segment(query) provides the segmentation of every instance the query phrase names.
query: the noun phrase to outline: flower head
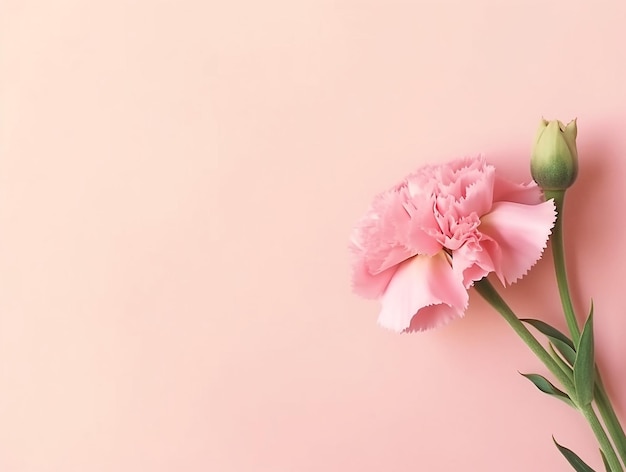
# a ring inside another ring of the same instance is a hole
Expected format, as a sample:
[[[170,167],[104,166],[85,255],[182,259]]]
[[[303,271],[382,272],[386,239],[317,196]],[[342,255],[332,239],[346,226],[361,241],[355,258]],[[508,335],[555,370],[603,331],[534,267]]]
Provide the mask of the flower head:
[[[578,162],[576,142],[577,132],[576,119],[565,125],[558,120],[548,121],[542,118],[531,157],[531,174],[540,187],[547,190],[565,190],[573,184],[577,176],[578,170]]]
[[[399,332],[429,329],[464,315],[468,302],[468,290],[474,283],[493,271],[505,286],[522,277],[541,256],[555,219],[555,209],[552,201],[545,202],[537,184],[519,185],[498,177],[494,167],[486,163],[484,157],[458,159],[447,164],[422,167],[392,188],[376,196],[369,209],[353,230],[349,244],[353,259],[353,286],[356,293],[366,297],[380,299],[382,307],[379,317],[380,325]]]

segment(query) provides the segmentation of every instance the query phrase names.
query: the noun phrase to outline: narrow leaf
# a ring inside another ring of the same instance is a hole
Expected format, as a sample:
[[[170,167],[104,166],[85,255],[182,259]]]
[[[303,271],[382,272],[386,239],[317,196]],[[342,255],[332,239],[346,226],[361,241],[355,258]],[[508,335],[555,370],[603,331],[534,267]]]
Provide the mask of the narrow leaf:
[[[555,347],[558,351],[564,358],[568,362],[570,366],[573,366],[576,356],[576,351],[567,343],[565,343],[560,340],[555,338],[550,338]]]
[[[592,309],[583,328],[576,354],[576,359],[574,363],[574,384],[578,403],[582,406],[592,403],[595,380],[594,339],[593,336],[593,311]]]
[[[567,394],[556,387],[549,381],[544,377],[538,374],[526,374],[520,373],[525,377],[531,381],[539,390],[549,395],[554,396],[558,398],[574,408],[574,405],[570,398]]]
[[[579,456],[569,449],[565,447],[560,445],[553,436],[553,440],[556,446],[562,454],[577,472],[594,472],[594,470],[585,463]]]
[[[573,375],[573,370],[571,366],[566,362],[563,359],[557,352],[552,342],[549,342],[548,344],[550,351],[552,357],[559,366],[564,373],[571,379]]]
[[[600,448],[600,452],[603,462],[606,472],[612,472],[609,464],[602,450]]]
[[[524,322],[532,326],[542,333],[550,338],[556,339],[568,345],[573,349],[574,347],[572,340],[567,337],[567,336],[557,329],[546,323],[542,321],[534,319],[520,319],[520,321]]]
[[[520,320],[530,325],[548,337],[558,351],[569,364],[573,367],[576,355],[574,345],[571,339],[557,329],[542,321],[534,319],[522,319]]]

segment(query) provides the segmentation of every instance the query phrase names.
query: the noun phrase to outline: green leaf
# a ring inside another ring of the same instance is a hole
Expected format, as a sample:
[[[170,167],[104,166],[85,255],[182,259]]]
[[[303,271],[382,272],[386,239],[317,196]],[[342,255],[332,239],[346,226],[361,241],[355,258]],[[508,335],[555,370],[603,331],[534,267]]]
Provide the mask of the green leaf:
[[[572,367],[565,362],[561,356],[557,352],[552,342],[549,342],[548,344],[550,351],[552,357],[559,366],[564,373],[571,379],[573,378],[573,371]]]
[[[569,449],[565,447],[560,445],[553,436],[553,441],[559,450],[562,454],[577,472],[595,472],[592,468],[587,465],[579,456]]]
[[[600,448],[600,452],[603,462],[606,472],[612,472],[609,464],[602,450]]]
[[[556,387],[549,381],[544,377],[538,374],[527,374],[519,373],[528,379],[541,391],[545,393],[560,399],[569,405],[573,407],[575,406],[567,394]]]
[[[576,394],[576,399],[580,406],[585,406],[591,403],[593,399],[595,380],[594,340],[593,335],[593,306],[590,313],[583,328],[577,349],[576,357],[573,368],[574,374],[574,383]]]
[[[576,353],[575,349],[570,346],[569,344],[565,343],[558,339],[552,338],[551,340],[555,347],[558,351],[564,358],[568,362],[570,366],[573,366],[576,357]]]
[[[574,349],[574,345],[571,339],[570,340],[567,336],[557,329],[546,323],[542,321],[534,319],[520,319],[520,321],[524,322],[532,326],[542,333],[550,338],[558,340],[565,344]]]
[[[550,339],[550,340],[568,363],[573,367],[576,355],[575,347],[571,339],[557,329],[542,321],[534,319],[522,319],[520,320],[532,326]]]

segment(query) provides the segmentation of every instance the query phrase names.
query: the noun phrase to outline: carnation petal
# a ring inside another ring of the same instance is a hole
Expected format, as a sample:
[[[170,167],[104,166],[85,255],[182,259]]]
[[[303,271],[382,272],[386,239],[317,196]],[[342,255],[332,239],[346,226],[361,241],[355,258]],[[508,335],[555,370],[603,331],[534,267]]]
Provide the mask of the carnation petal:
[[[367,265],[367,262],[359,248],[351,243],[350,249],[353,255],[352,270],[352,287],[354,292],[359,295],[366,298],[377,298],[383,294],[396,270],[397,266],[392,267],[384,271],[374,274],[371,273]]]
[[[453,269],[458,273],[462,274],[464,286],[468,288],[476,282],[495,270],[499,266],[500,256],[500,250],[498,244],[488,238],[483,236],[483,239],[479,242],[474,242],[463,245],[457,250],[453,252]]]
[[[484,163],[480,173],[473,182],[469,183],[465,191],[465,197],[457,200],[458,213],[462,216],[466,216],[474,213],[480,216],[488,212],[493,202],[493,198],[495,174],[495,168]]]
[[[454,272],[445,253],[442,251],[433,256],[418,255],[404,262],[398,266],[381,298],[382,308],[378,320],[381,325],[397,332],[429,329],[444,324],[454,318],[462,316],[468,302],[468,294],[459,275]],[[441,308],[424,310],[430,306],[438,306]]]
[[[495,271],[501,281],[511,284],[525,275],[530,268],[538,261],[544,250],[556,218],[554,202],[550,200],[536,205],[530,205],[508,202],[502,202],[494,204],[492,211],[483,217],[479,228],[480,232],[494,240],[499,245],[500,253],[498,257],[493,257],[494,261],[499,259]]]
[[[418,331],[423,331],[443,326],[449,322],[462,316],[464,313],[453,307],[443,304],[425,306],[424,308],[420,309],[417,315],[413,317],[409,326],[403,332],[410,333]]]
[[[518,184],[510,181],[499,176],[496,176],[494,185],[493,200],[495,202],[507,201],[532,205],[540,203],[543,201],[542,191],[534,181],[527,184]]]

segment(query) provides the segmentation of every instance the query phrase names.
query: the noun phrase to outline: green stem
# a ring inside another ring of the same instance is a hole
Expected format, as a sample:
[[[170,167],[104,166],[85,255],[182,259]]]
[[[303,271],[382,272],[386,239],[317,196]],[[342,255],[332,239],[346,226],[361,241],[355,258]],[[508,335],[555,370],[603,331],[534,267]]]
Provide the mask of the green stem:
[[[626,466],[626,435],[615,412],[602,382],[599,371],[596,368],[596,376],[595,399],[600,413],[608,431],[623,462]]]
[[[551,356],[519,319],[511,309],[501,297],[486,277],[473,285],[477,292],[498,311],[518,335],[559,381],[569,394],[574,391],[574,387],[570,379],[561,369]]]
[[[559,381],[571,397],[575,389],[569,377],[559,366],[556,362],[520,320],[502,298],[486,277],[473,285],[476,290],[492,307],[498,311],[525,343]],[[608,462],[612,472],[622,472],[623,468],[604,429],[591,405],[578,407],[589,423]],[[615,415],[602,387],[601,381],[598,376],[598,383],[596,387],[598,405],[604,420],[612,436],[616,432],[616,428],[621,428],[616,417],[610,421],[610,411]],[[602,414],[601,404],[605,408]],[[609,404],[609,410],[604,403]]]
[[[581,408],[583,414],[589,423],[597,439],[601,449],[609,465],[612,472],[620,472],[624,470],[613,448],[609,439],[606,434],[591,405],[586,406]]]
[[[577,323],[570,294],[566,271],[563,235],[563,215],[565,195],[565,190],[545,190],[546,199],[553,198],[557,211],[557,218],[551,240],[554,264],[558,288],[567,324],[573,340],[576,346],[580,337],[580,330]],[[600,414],[623,463],[626,465],[626,435],[615,412],[602,382],[598,369],[596,368],[595,400]]]
[[[551,239],[554,264],[559,293],[565,316],[568,327],[575,345],[577,345],[580,337],[580,332],[574,311],[570,295],[565,264],[565,256],[563,240],[563,220],[562,216],[563,212],[565,196],[565,190],[545,190],[545,196],[547,200],[553,197],[557,212],[557,219],[554,226]]]

